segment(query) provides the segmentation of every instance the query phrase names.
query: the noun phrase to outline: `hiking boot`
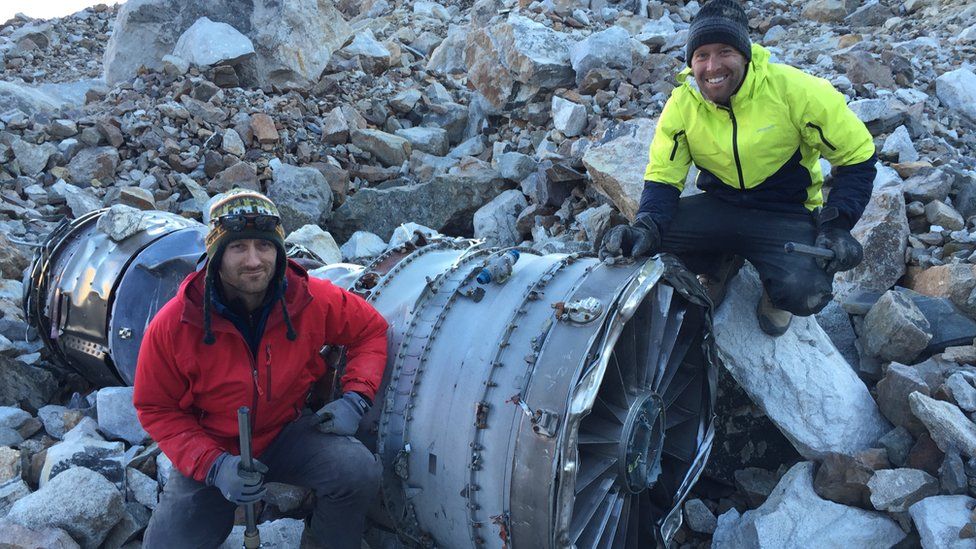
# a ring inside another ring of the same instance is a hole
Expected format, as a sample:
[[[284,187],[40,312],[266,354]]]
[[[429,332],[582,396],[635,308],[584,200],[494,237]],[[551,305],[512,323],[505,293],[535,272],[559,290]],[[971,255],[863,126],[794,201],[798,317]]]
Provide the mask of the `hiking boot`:
[[[729,282],[738,272],[744,264],[744,258],[737,256],[731,256],[724,261],[716,270],[715,274],[698,274],[697,278],[709,296],[715,310],[723,302],[727,292]]]
[[[765,289],[758,303],[756,312],[760,327],[764,333],[774,337],[778,337],[787,331],[793,316],[790,312],[775,307],[772,303]]]

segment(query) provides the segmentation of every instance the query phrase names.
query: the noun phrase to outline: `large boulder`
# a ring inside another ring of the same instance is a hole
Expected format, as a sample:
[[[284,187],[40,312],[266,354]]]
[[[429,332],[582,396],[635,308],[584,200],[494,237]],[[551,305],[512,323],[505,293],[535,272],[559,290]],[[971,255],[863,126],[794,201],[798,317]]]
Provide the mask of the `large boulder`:
[[[794,317],[789,331],[777,338],[765,336],[758,326],[755,309],[761,293],[761,285],[752,267],[742,270],[730,284],[727,297],[715,315],[715,339],[719,356],[725,366],[753,401],[757,403],[803,456],[809,459],[821,459],[830,452],[852,454],[871,447],[892,427],[881,415],[866,387],[836,349],[813,317]]]
[[[268,186],[267,195],[277,206],[281,215],[283,228],[287,233],[309,224],[317,225],[326,223],[331,216],[333,201],[333,192],[325,177],[319,170],[309,167],[298,167],[283,163],[274,158],[270,164],[273,171],[273,183]]]
[[[131,445],[140,444],[150,436],[143,428],[137,417],[135,408],[133,404],[133,387],[110,387],[99,390],[97,394],[96,405],[99,430],[109,438],[125,440]]]
[[[500,109],[518,97],[525,99],[541,89],[552,89],[574,85],[574,72],[571,64],[569,50],[574,41],[570,35],[555,31],[548,27],[516,13],[512,12],[506,20],[484,28],[474,26],[469,33],[465,50],[465,61],[468,68],[468,83],[481,93],[492,107]]]
[[[973,71],[966,68],[960,68],[940,75],[936,80],[936,95],[945,107],[958,113],[976,123],[976,75]]]
[[[505,247],[517,245],[522,239],[516,226],[516,221],[519,214],[528,204],[523,194],[517,190],[507,190],[496,197],[475,212],[473,220],[475,238],[485,239],[488,245]]]
[[[63,441],[48,448],[40,473],[39,484],[43,487],[65,472],[75,467],[82,466],[96,472],[120,488],[124,486],[125,472],[125,445],[121,442],[107,442],[96,432],[97,424],[89,418],[85,417],[74,428],[64,435]]]
[[[482,162],[475,160],[454,169],[445,175],[439,175],[427,182],[381,189],[364,188],[348,198],[334,213],[328,227],[333,236],[339,241],[347,240],[356,230],[369,231],[383,238],[389,238],[400,224],[412,221],[449,234],[472,234],[472,216],[475,211],[505,190],[505,182],[497,172]]]
[[[227,23],[213,21],[206,17],[201,17],[180,36],[173,51],[173,55],[199,66],[207,66],[221,64],[235,64],[256,53],[251,40]]]
[[[212,0],[205,2],[186,0],[131,0],[122,5],[104,54],[105,80],[112,84],[134,77],[141,66],[158,70],[162,69],[162,57],[172,52],[179,37],[201,17],[228,24],[251,40],[256,53],[253,63],[254,84],[284,87],[306,86],[318,79],[333,53],[349,36],[350,28],[333,3],[316,0],[294,0],[286,2],[275,0],[256,0],[249,2],[234,0]]]
[[[733,549],[777,549],[783,547],[850,547],[887,549],[901,541],[906,536],[897,523],[882,514],[843,505],[822,499],[815,492],[813,486],[814,463],[802,462],[792,467],[783,477],[763,505],[740,515],[734,508],[720,516],[712,541],[712,546]]]
[[[628,70],[632,67],[631,39],[630,34],[624,28],[617,26],[612,26],[602,31],[596,32],[572,46],[570,50],[570,59],[573,69],[576,73],[576,80],[577,84],[581,83],[586,73],[595,68],[606,68]]]
[[[971,511],[976,502],[973,498],[965,495],[940,495],[926,498],[916,503],[909,508],[909,512],[919,534],[922,548],[959,549],[972,549],[974,540],[960,537],[960,532],[966,525],[972,522]]]
[[[653,137],[656,120],[644,119],[634,119],[629,121],[615,124],[606,130],[601,138],[597,141],[584,153],[582,161],[597,190],[609,197],[616,207],[626,216],[631,219],[636,215],[643,187],[643,177],[647,163],[648,147]]]
[[[124,515],[123,497],[115,486],[98,473],[83,467],[76,467],[63,473],[36,492],[17,501],[6,518],[11,521],[32,529],[53,527],[65,530],[85,549],[94,549],[99,547],[110,531]]]
[[[861,264],[851,270],[836,274],[835,280],[835,293],[842,296],[847,295],[858,289],[885,291],[896,283],[905,273],[905,253],[907,246],[907,239],[910,232],[905,209],[905,198],[900,187],[896,184],[884,185],[879,182],[886,179],[893,182],[901,180],[888,168],[882,168],[879,173],[872,196],[861,218],[852,230],[852,235],[862,244],[864,251],[864,258]]]

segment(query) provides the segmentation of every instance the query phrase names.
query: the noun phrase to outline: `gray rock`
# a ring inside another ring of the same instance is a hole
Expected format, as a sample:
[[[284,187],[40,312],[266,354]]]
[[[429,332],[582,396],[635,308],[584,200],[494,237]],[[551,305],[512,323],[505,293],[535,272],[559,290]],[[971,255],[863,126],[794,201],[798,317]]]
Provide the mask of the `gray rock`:
[[[952,176],[946,172],[940,169],[925,171],[909,178],[903,184],[906,200],[926,203],[936,200],[945,201],[952,187]]]
[[[576,218],[585,232],[587,240],[596,250],[606,231],[609,227],[609,225],[613,211],[610,205],[605,204],[585,210],[577,214]]]
[[[165,454],[160,452],[156,457],[156,463],[157,479],[160,487],[164,487],[168,480],[171,473],[174,469],[174,467],[170,459]]]
[[[860,50],[851,52],[843,56],[847,61],[846,74],[852,83],[857,85],[870,84],[883,88],[892,89],[896,87],[891,68],[878,60],[869,52]],[[871,121],[865,119],[866,123]]]
[[[213,21],[205,16],[196,20],[178,39],[172,54],[199,66],[206,66],[224,64],[236,64],[255,54],[254,46],[249,38],[227,23]]]
[[[15,138],[11,140],[11,148],[23,174],[29,176],[36,176],[42,172],[46,166],[51,156],[58,152],[57,147],[50,143],[44,143],[37,145],[29,143],[19,138]]]
[[[888,19],[895,15],[887,5],[882,4],[877,0],[872,0],[863,4],[845,18],[845,22],[853,26],[860,27],[876,27],[880,26]]]
[[[505,247],[517,245],[521,240],[516,224],[518,214],[528,205],[523,194],[517,190],[507,190],[497,196],[475,212],[473,220],[475,238],[484,239],[488,245]]]
[[[909,432],[905,427],[898,426],[879,439],[879,444],[885,449],[892,464],[900,467],[906,463],[910,450],[914,444],[914,440]]]
[[[888,361],[897,361],[910,364],[927,345],[932,336],[928,320],[909,298],[896,291],[888,291],[879,299],[864,318],[864,336],[862,341],[865,351],[871,355],[876,356]]]
[[[126,499],[129,501],[134,501],[150,509],[155,509],[158,502],[159,496],[158,492],[159,488],[158,482],[137,469],[129,467],[125,470],[126,480]]]
[[[5,482],[0,483],[0,519],[6,516],[15,502],[30,494],[31,490],[24,480],[18,479],[13,481]],[[0,533],[0,546],[4,543],[3,534]],[[4,528],[0,526],[0,531],[3,532]]]
[[[141,65],[156,70],[162,68],[161,58],[171,52],[179,36],[202,16],[241,29],[253,43],[256,51],[253,72],[257,85],[276,85],[283,88],[307,85],[318,80],[334,51],[346,40],[350,33],[348,24],[332,3],[307,0],[280,2],[273,0],[260,0],[242,5],[234,0],[199,2],[188,0],[138,0],[125,3],[119,11],[104,56],[105,80],[110,84],[133,78]],[[316,48],[309,48],[307,44],[315,44]]]
[[[121,489],[124,483],[125,451],[124,442],[107,442],[100,438],[96,431],[97,424],[87,416],[73,429],[65,434],[63,441],[48,448],[40,474],[40,486],[43,487],[65,471],[79,466],[94,470]]]
[[[340,107],[336,107],[325,116],[322,121],[322,135],[325,143],[334,145],[345,143],[349,137],[349,126]]]
[[[244,143],[237,131],[232,128],[228,128],[223,133],[221,145],[221,149],[226,153],[241,157],[245,154],[246,148]]]
[[[327,223],[332,213],[333,193],[325,177],[319,170],[309,167],[298,167],[282,163],[274,158],[270,164],[273,171],[273,184],[268,186],[267,195],[277,206],[281,215],[283,227],[287,233],[309,224],[320,225]]]
[[[684,512],[686,523],[690,529],[694,532],[706,534],[711,534],[715,531],[717,524],[717,518],[700,499],[695,498],[687,501],[684,505]]]
[[[386,248],[388,250],[392,250],[397,248],[408,242],[416,243],[420,235],[426,240],[430,240],[443,237],[438,231],[422,225],[412,222],[407,222],[399,226],[394,230],[392,235]]]
[[[356,231],[351,236],[341,247],[340,250],[343,257],[351,260],[369,258],[374,257],[384,252],[386,248],[386,243],[383,239],[376,235],[367,231]]]
[[[916,391],[928,395],[931,390],[916,368],[893,362],[887,368],[884,376],[878,383],[876,387],[876,400],[883,415],[895,425],[903,427],[914,433],[919,434],[924,430],[924,426],[910,411],[908,404],[909,395]]]
[[[584,153],[582,161],[595,186],[604,194],[609,197],[615,206],[626,216],[631,219],[636,215],[643,186],[643,177],[647,161],[647,148],[653,136],[656,121],[647,119],[634,119],[629,121],[611,125],[597,141]]]
[[[837,503],[870,509],[870,493],[867,484],[874,474],[873,469],[859,459],[842,454],[832,453],[825,458],[816,473],[814,481],[814,489],[820,497]]]
[[[976,457],[976,425],[960,411],[958,407],[950,403],[933,399],[916,391],[909,396],[909,401],[912,412],[925,424],[932,438],[943,452],[957,451],[969,457]]]
[[[302,533],[304,529],[304,521],[290,518],[284,518],[260,524],[262,547],[265,543],[269,547],[299,547]],[[218,549],[238,549],[243,546],[243,535],[245,526],[235,526],[228,538]]]
[[[96,226],[98,230],[116,242],[120,242],[137,233],[156,226],[161,216],[166,219],[167,224],[174,226],[191,227],[196,223],[175,214],[155,212],[151,216],[142,211],[126,205],[115,204],[99,218]]]
[[[471,137],[474,133],[467,133],[466,130],[471,112],[467,106],[451,102],[441,103],[435,108],[425,113],[421,121],[421,125],[431,127],[438,127],[447,131],[450,144],[460,143],[463,139]]]
[[[38,418],[43,422],[45,430],[50,436],[57,439],[61,439],[65,435],[64,414],[69,409],[60,405],[46,405],[38,410]]]
[[[862,217],[852,231],[852,235],[862,244],[864,251],[864,261],[852,270],[836,274],[835,279],[835,294],[842,298],[858,289],[866,289],[884,291],[893,286],[905,273],[905,252],[907,248],[907,238],[910,232],[905,211],[905,199],[900,189],[887,187],[880,188],[876,186],[871,199]]]
[[[734,508],[720,516],[712,541],[714,547],[741,549],[793,547],[854,546],[864,548],[890,548],[906,536],[895,522],[881,514],[842,505],[822,499],[813,490],[813,472],[815,465],[810,462],[802,462],[792,467],[781,480],[765,503],[760,507],[740,515]]]
[[[443,156],[447,154],[450,148],[447,132],[441,128],[420,126],[406,129],[396,130],[395,135],[406,139],[410,142],[412,149],[422,151],[437,156]]]
[[[552,115],[553,127],[568,137],[578,136],[583,133],[587,124],[587,111],[586,107],[557,96],[553,96],[552,101]]]
[[[881,156],[891,157],[895,158],[899,163],[919,161],[919,155],[915,148],[906,126],[900,126],[886,138],[881,151]]]
[[[448,75],[463,74],[468,70],[464,58],[465,45],[467,38],[468,27],[451,24],[446,37],[431,53],[425,69],[429,72]]]
[[[411,150],[410,142],[406,138],[373,129],[352,130],[352,143],[358,147],[372,154],[385,166],[399,166],[409,158]]]
[[[966,117],[971,121],[976,122],[976,75],[968,68],[959,68],[943,74],[936,79],[936,94],[941,103],[946,107]]]
[[[24,440],[24,439],[17,430],[9,427],[4,427],[0,426],[0,447],[15,447],[21,444]]]
[[[93,195],[87,190],[65,182],[64,180],[60,180],[51,187],[52,192],[57,196],[62,197],[66,202],[74,217],[77,218],[95,210],[102,208],[102,204],[100,200]]]
[[[31,115],[42,112],[53,112],[65,105],[65,101],[41,90],[17,83],[6,81],[0,81],[0,104],[4,105],[4,111],[17,109],[26,115]]]
[[[5,446],[0,446],[0,485],[22,477],[21,451]]]
[[[512,11],[506,20],[487,27],[472,27],[465,50],[465,59],[469,84],[482,94],[492,107],[500,109],[519,94],[534,94],[535,90],[571,86],[574,82],[574,73],[569,57],[569,49],[573,42],[572,36],[557,31]],[[516,89],[516,81],[523,85]]]
[[[339,240],[347,239],[355,230],[366,230],[386,239],[402,223],[413,221],[440,231],[448,230],[461,232],[471,230],[471,215],[479,208],[505,190],[505,183],[498,173],[482,162],[474,161],[463,164],[446,175],[437,176],[429,182],[383,189],[364,188],[348,198],[335,212],[328,226],[331,233]]]
[[[422,92],[416,88],[409,88],[398,93],[390,99],[389,103],[391,107],[400,113],[408,113],[414,110],[417,104],[423,97]]]
[[[16,502],[8,515],[7,519],[32,529],[54,527],[65,529],[83,548],[93,549],[99,546],[124,513],[122,497],[116,487],[99,474],[83,467],[75,467],[63,473],[36,492]]]
[[[133,404],[133,387],[108,387],[98,391],[97,395],[96,406],[99,430],[110,439],[123,439],[131,445],[140,444],[149,437],[148,433],[144,430],[137,417],[135,408]]]
[[[976,503],[973,498],[963,495],[941,495],[930,497],[916,503],[909,508],[909,512],[919,534],[922,547],[926,549],[964,549],[973,547],[973,540],[961,538],[959,533],[971,520],[971,510]]]
[[[950,495],[965,495],[968,490],[968,481],[965,470],[965,465],[959,454],[955,452],[948,452],[945,457],[942,464],[939,469],[939,480],[942,493]]]
[[[6,519],[0,519],[0,546],[9,547],[16,549],[33,549],[37,548],[52,549],[80,549],[78,545],[65,530],[58,528],[46,527],[34,529],[26,527]],[[0,516],[5,514],[0,511]]]
[[[774,489],[777,483],[777,477],[774,472],[755,467],[749,467],[735,471],[733,474],[736,488],[740,494],[744,495],[749,505],[753,507],[758,507],[766,500]]]
[[[538,164],[531,156],[516,152],[507,152],[493,156],[492,163],[503,178],[515,181],[521,181],[534,172]]]
[[[51,398],[57,389],[57,385],[51,373],[45,370],[30,366],[20,361],[0,355],[0,406],[15,406],[30,410],[36,410],[44,406]]]
[[[342,255],[337,244],[332,235],[317,225],[308,224],[301,227],[288,235],[285,241],[286,247],[297,246],[306,249],[320,259],[323,263],[328,264],[338,263],[342,261]]]
[[[5,406],[0,406],[0,427],[15,429],[19,428],[22,424],[32,418],[31,414],[17,407]]]
[[[939,493],[939,484],[938,479],[921,470],[905,468],[897,469],[884,469],[876,471],[868,483],[868,487],[871,492],[870,500],[875,509],[896,513],[907,511],[911,505],[925,498]]]
[[[182,76],[187,73],[190,67],[190,63],[185,59],[172,55],[164,55],[161,60],[162,68],[165,74],[174,77]]]
[[[71,160],[67,166],[71,182],[86,187],[91,185],[93,178],[103,183],[110,183],[114,181],[116,171],[120,162],[118,151],[114,147],[106,147],[88,148],[80,150]]]
[[[952,231],[965,229],[966,223],[961,214],[950,206],[938,200],[935,200],[925,205],[925,214],[926,218],[930,224],[939,226]]]
[[[628,70],[632,67],[631,39],[630,35],[624,28],[617,26],[612,26],[602,31],[595,32],[572,46],[570,50],[570,60],[572,67],[576,74],[576,83],[580,84],[587,72],[594,68],[604,68]]]
[[[377,74],[381,73],[387,69],[390,65],[391,55],[390,51],[382,44],[376,40],[371,30],[367,28],[355,36],[352,42],[340,50],[340,53],[348,57],[359,57],[360,62],[364,70],[370,73]]]
[[[976,390],[973,386],[962,373],[956,372],[949,376],[945,384],[949,394],[960,408],[964,411],[968,412],[972,412],[976,411]]]
[[[123,516],[110,531],[100,549],[120,549],[124,547],[131,549],[125,545],[136,539],[138,535],[147,527],[151,514],[145,507],[137,503],[125,503]],[[134,543],[141,543],[137,541]]]
[[[802,17],[817,21],[831,23],[841,22],[848,14],[847,2],[844,0],[812,0],[803,4]]]
[[[873,447],[878,438],[890,429],[864,385],[845,361],[813,318],[794,318],[789,331],[777,338],[764,336],[758,326],[755,310],[761,291],[758,277],[751,268],[745,268],[730,284],[728,294],[715,316],[715,336],[718,353],[722,362],[743,389],[777,426],[803,456],[818,460],[831,451],[851,455],[861,450]]]

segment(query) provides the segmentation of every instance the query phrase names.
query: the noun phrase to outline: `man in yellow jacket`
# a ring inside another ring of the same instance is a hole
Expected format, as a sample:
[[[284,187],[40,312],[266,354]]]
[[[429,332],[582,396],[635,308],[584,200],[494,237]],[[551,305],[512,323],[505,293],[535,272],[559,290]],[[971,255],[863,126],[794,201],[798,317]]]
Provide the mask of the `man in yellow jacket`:
[[[691,23],[686,48],[687,68],[678,75],[679,84],[667,102],[655,129],[638,213],[633,224],[614,227],[604,239],[601,255],[645,256],[664,251],[677,254],[696,272],[720,278],[719,265],[729,266],[732,256],[747,259],[758,271],[765,290],[756,311],[763,331],[776,337],[786,331],[793,314],[804,316],[820,311],[832,298],[832,274],[855,267],[862,260],[862,246],[849,234],[869,201],[876,170],[873,137],[830,83],[789,66],[770,62],[768,50],[749,42],[747,16],[735,0],[712,0],[704,5]],[[830,249],[835,255],[828,260],[784,252],[784,244],[790,241]],[[678,199],[692,162],[700,169],[696,185],[705,193]],[[821,156],[832,164],[832,189],[825,204],[822,191]]]

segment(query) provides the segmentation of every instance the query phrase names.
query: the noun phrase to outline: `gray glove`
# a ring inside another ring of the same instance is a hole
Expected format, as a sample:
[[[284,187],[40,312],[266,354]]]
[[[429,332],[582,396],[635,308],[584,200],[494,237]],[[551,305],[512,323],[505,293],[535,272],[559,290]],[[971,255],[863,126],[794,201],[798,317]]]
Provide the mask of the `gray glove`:
[[[326,433],[332,433],[340,435],[354,435],[357,431],[361,419],[370,406],[366,399],[357,393],[351,391],[343,394],[343,396],[325,405],[316,413],[320,419],[318,426],[319,431]]]
[[[832,250],[835,256],[831,259],[817,259],[818,265],[827,272],[831,274],[852,269],[858,265],[863,259],[863,246],[851,235],[849,230],[839,225],[837,221],[838,215],[836,208],[829,207],[820,211],[817,221],[818,233],[815,242],[816,246]]]
[[[612,228],[603,239],[599,255],[601,259],[614,256],[635,257],[647,257],[659,251],[661,244],[661,236],[656,224],[649,216],[643,216],[634,221],[633,225],[619,225]]]
[[[245,471],[241,462],[241,457],[224,452],[215,461],[211,467],[206,478],[206,485],[211,486],[216,486],[227,500],[236,504],[245,504],[259,501],[266,494],[266,489],[263,484],[264,476],[268,471],[268,467],[256,459],[252,459],[252,471]]]

